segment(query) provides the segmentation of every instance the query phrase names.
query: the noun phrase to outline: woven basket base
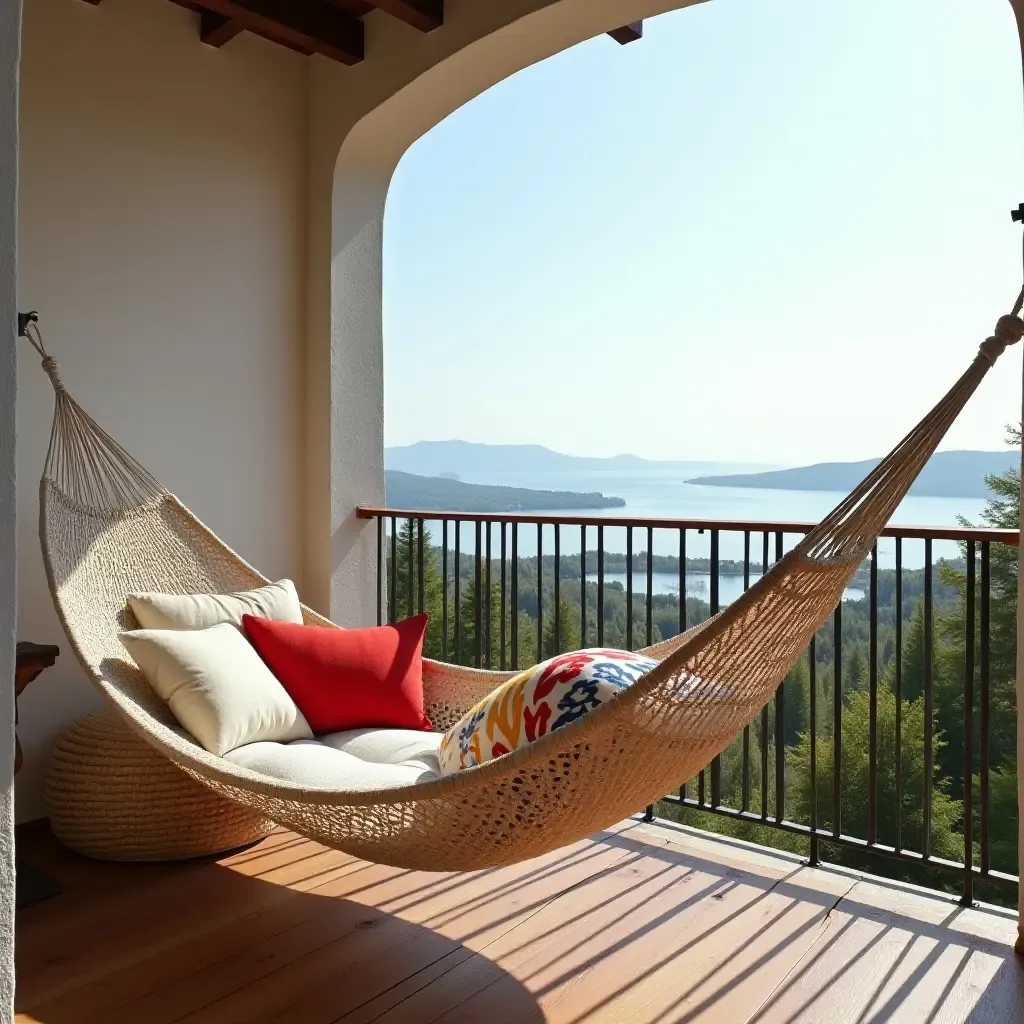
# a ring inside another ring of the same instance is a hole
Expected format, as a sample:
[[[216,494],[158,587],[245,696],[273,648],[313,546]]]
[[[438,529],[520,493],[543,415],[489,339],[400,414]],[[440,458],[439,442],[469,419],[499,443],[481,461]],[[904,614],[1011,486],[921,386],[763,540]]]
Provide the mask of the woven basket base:
[[[112,711],[88,715],[60,733],[53,748],[46,789],[52,831],[61,842],[77,852],[93,858],[120,861],[152,861],[189,859],[223,852],[260,840],[274,827],[271,821],[222,797],[193,779],[131,732]]]

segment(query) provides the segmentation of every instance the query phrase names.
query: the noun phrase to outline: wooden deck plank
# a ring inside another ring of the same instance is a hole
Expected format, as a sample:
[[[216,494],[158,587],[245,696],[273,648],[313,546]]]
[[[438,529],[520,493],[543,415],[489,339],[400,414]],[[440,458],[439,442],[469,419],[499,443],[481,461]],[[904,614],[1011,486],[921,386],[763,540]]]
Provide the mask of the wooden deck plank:
[[[973,1020],[1015,1024],[1024,1021],[1024,965],[1011,949],[1017,927],[1011,916],[963,908],[948,899],[892,885],[858,881],[837,911],[830,934],[823,936],[798,967],[778,985],[754,1019],[760,1022],[928,1021],[957,1022]]]
[[[490,935],[514,928],[518,921],[570,886],[582,883],[626,855],[622,850],[587,841],[569,850],[569,856],[556,854],[503,871],[466,876],[410,876],[355,894],[354,901],[366,900],[365,912],[388,907],[390,916],[376,929],[348,934],[194,1014],[180,1019],[189,1024],[229,1024],[251,1021],[257,1012],[267,1019],[284,1019],[327,1024],[375,999],[440,960],[467,948],[462,941],[485,943]],[[429,887],[413,902],[404,897],[407,883],[424,877],[438,879],[441,884]]]
[[[793,881],[709,865],[703,870],[686,858],[670,854],[662,859],[648,855],[640,867],[629,866],[570,893],[485,950],[485,955],[460,966],[448,977],[380,1020],[389,1024],[417,1020],[504,1019],[503,1012],[517,985],[527,985],[548,1021],[650,1022],[659,1019],[743,1020],[761,1001],[767,979],[784,970],[810,945],[836,897],[804,889]],[[474,975],[479,991],[468,998],[460,976]],[[457,984],[459,1002],[443,1008],[443,1001]],[[630,884],[637,874],[644,880],[638,888]],[[506,975],[496,981],[492,964]]]
[[[673,1024],[677,1021],[840,1022],[881,1020],[1024,1024],[1024,963],[1011,952],[1016,930],[1014,914],[961,908],[947,898],[850,873],[806,868],[787,858],[679,830],[630,822],[562,851],[505,869],[461,874],[424,873],[371,865],[278,830],[262,843],[222,859],[174,865],[114,865],[87,861],[43,840],[25,852],[64,884],[64,894],[18,914],[18,1018],[19,1024],[246,1024],[274,1020],[297,1024],[422,1024],[426,1022]]]

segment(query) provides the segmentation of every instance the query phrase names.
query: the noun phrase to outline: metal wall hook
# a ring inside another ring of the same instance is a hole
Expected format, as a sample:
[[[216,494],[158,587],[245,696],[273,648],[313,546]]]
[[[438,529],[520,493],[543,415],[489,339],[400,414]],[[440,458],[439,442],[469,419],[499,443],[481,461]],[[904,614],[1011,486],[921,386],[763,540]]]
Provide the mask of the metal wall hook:
[[[18,331],[18,337],[27,337],[28,324],[38,322],[39,318],[38,312],[33,310],[25,313],[17,313]]]

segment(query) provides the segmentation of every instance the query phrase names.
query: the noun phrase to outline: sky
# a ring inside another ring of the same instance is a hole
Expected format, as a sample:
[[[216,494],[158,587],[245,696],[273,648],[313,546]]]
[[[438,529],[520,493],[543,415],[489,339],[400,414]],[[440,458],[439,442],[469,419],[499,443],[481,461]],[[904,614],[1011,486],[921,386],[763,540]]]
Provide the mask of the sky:
[[[456,438],[491,443],[537,443],[571,454],[790,464],[882,456],[944,394],[1021,288],[1021,231],[1008,212],[1024,200],[1024,106],[1016,26],[1007,0],[713,0],[647,21],[643,40],[623,47],[606,37],[591,40],[510,77],[447,118],[411,147],[397,169],[386,208],[384,252],[385,438],[387,445]],[[1005,424],[1021,417],[1021,354],[1013,350],[996,366],[942,447],[1002,448]]]

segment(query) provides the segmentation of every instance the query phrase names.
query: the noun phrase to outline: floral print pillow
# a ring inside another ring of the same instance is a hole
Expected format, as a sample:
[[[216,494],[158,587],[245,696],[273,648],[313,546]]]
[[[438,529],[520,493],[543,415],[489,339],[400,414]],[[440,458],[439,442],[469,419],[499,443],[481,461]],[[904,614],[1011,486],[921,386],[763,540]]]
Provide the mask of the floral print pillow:
[[[618,694],[658,664],[648,657],[624,651],[604,648],[585,650],[557,656],[520,673],[500,686],[490,695],[464,715],[445,735],[440,748],[440,767],[442,776],[478,765],[522,747],[581,718]]]

